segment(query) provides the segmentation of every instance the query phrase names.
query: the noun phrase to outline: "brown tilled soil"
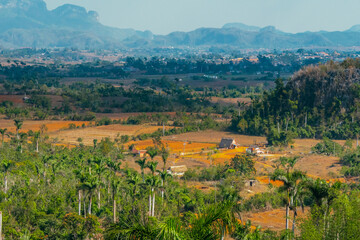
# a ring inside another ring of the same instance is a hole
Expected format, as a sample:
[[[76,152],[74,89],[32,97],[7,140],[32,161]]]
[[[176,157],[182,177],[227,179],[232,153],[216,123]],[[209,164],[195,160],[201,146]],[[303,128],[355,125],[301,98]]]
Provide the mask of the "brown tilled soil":
[[[337,177],[339,177],[341,168],[341,166],[339,163],[339,157],[327,156],[312,155],[308,155],[299,159],[295,166],[295,168],[299,169],[303,171],[307,172],[308,175],[312,177],[318,177],[326,179],[331,179]]]
[[[90,122],[82,121],[62,121],[52,120],[36,121],[32,121],[34,120],[28,121],[27,120],[23,122],[23,127],[22,125],[21,131],[26,132],[30,130],[35,131],[39,130],[42,125],[46,125],[47,129],[48,129],[48,133],[54,132],[65,129],[69,128],[69,124],[74,124],[77,126],[82,126],[82,124],[88,125],[89,123]],[[2,119],[0,119],[0,128],[7,128],[9,132],[15,132],[14,120]]]
[[[285,229],[285,212],[286,214],[285,208],[281,209],[278,209],[260,212],[254,213],[248,213],[244,214],[243,218],[246,222],[246,220],[251,220],[253,226],[260,226],[264,229],[269,229],[275,231],[280,231]],[[310,211],[307,207],[303,213],[300,207],[298,210],[298,218],[297,222],[299,222],[299,219],[304,218],[305,218],[307,213]],[[292,221],[291,219],[289,222],[290,226],[289,226],[291,229],[292,225]],[[293,212],[290,212],[290,216],[292,220]]]

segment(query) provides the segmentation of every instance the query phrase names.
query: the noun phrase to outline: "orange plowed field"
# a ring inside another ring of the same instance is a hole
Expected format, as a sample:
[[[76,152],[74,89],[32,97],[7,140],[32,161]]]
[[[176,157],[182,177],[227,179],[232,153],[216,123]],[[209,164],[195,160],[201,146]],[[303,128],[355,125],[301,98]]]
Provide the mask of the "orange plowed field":
[[[216,147],[216,144],[208,143],[190,142],[186,142],[185,147],[185,154],[203,151],[207,149]],[[164,140],[163,143],[164,144],[170,149],[171,153],[182,153],[184,149],[184,142],[180,141]],[[145,149],[150,146],[153,146],[153,142],[150,138],[149,140],[135,142],[131,142],[127,145],[134,144],[135,144],[136,148],[139,150]]]
[[[30,130],[35,131],[39,130],[42,125],[45,125],[47,128],[49,133],[51,132],[55,132],[61,130],[67,129],[69,128],[69,124],[74,124],[79,127],[83,125],[84,124],[88,126],[89,122],[83,121],[58,121],[46,120],[44,121],[24,121],[22,126],[21,131],[26,132]],[[6,128],[11,132],[15,132],[16,129],[14,125],[14,121],[13,120],[9,120],[1,119],[0,122],[0,128]]]

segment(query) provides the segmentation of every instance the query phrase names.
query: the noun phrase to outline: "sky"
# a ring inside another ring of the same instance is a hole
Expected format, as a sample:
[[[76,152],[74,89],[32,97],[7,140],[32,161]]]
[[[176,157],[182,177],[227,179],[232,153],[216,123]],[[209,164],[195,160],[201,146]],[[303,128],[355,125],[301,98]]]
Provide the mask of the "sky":
[[[68,3],[85,7],[88,10],[93,10],[98,12],[100,16],[100,22],[105,25],[122,28],[133,28],[139,30],[149,30],[156,34],[167,34],[174,31],[190,31],[202,27],[222,27],[225,23],[236,22],[262,27],[271,25],[283,31],[294,33],[299,32],[324,30],[331,31],[340,31],[348,29],[352,26],[360,23],[360,0],[45,0],[49,9],[53,9],[61,5]]]

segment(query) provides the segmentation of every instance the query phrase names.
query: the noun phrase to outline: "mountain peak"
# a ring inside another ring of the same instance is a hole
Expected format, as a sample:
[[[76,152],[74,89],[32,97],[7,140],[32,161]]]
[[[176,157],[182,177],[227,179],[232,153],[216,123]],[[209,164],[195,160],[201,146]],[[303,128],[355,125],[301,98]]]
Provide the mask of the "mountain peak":
[[[349,29],[346,31],[353,32],[360,32],[360,24],[356,25],[353,26]]]
[[[59,19],[59,20],[63,20],[65,19],[68,21],[79,21],[94,22],[98,22],[98,20],[99,16],[97,12],[93,11],[86,12],[88,11],[83,7],[75,5],[69,4],[65,4],[51,11],[55,17]]]
[[[241,23],[228,23],[224,25],[223,28],[233,28],[245,31],[249,31],[256,32],[260,30],[260,27],[252,26]]]

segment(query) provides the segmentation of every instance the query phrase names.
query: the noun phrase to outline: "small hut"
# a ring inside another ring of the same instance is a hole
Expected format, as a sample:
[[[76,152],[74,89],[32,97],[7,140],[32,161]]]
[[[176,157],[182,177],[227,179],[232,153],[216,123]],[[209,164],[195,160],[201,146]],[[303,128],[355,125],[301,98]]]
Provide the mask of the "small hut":
[[[142,158],[146,156],[147,152],[146,150],[137,150],[135,147],[132,151],[133,155],[138,157]]]
[[[230,138],[222,138],[221,143],[220,141],[219,148],[222,149],[234,149],[238,147],[238,145],[234,139]]]

